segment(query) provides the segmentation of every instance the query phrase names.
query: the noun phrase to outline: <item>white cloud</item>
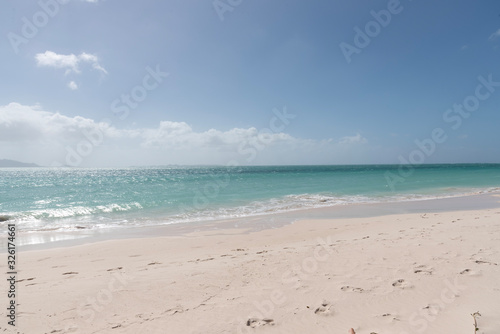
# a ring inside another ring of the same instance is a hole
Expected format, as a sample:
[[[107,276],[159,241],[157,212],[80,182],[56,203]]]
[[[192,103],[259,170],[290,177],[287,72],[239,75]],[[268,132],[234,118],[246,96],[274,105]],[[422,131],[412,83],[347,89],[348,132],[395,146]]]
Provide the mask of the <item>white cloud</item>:
[[[358,133],[354,136],[347,136],[340,139],[339,143],[342,144],[363,144],[367,143],[367,139],[363,137],[362,137],[360,133]]]
[[[58,68],[69,68],[69,71],[73,71],[79,74],[78,63],[78,57],[73,54],[69,55],[60,55],[55,53],[51,51],[47,51],[43,53],[36,54],[35,58],[38,66],[46,66]]]
[[[274,143],[293,140],[292,136],[282,133],[263,133],[252,127],[247,129],[236,128],[226,131],[222,131],[213,129],[203,132],[195,132],[189,125],[184,122],[178,122],[162,121],[158,128],[146,129],[141,129],[141,136],[143,139],[143,146],[148,147],[166,147],[178,149],[183,149],[191,147],[210,147],[224,149],[232,148],[236,150],[243,143],[247,143],[250,145],[254,143],[263,142],[266,146]]]
[[[101,132],[105,137],[113,139],[134,139],[144,148],[190,149],[195,148],[222,148],[230,146],[236,151],[239,145],[243,143],[261,142],[265,145],[270,145],[277,142],[294,140],[292,136],[282,133],[261,133],[255,128],[244,129],[236,128],[226,131],[221,131],[214,129],[202,132],[196,132],[186,122],[161,121],[158,127],[150,128],[124,129],[118,129],[106,123],[101,123],[80,116],[70,117],[56,113],[44,111],[38,106],[24,106],[15,102],[5,106],[0,106],[0,141],[10,141],[17,139],[22,141],[56,139],[67,140],[85,139],[85,133],[92,133]]]
[[[109,73],[99,64],[99,61],[97,57],[97,56],[91,54],[83,53],[79,56],[82,61],[86,62],[91,63],[92,67],[97,70],[105,74]]]
[[[107,74],[107,71],[99,63],[98,57],[92,54],[82,53],[80,55],[68,54],[70,55],[57,54],[52,51],[47,51],[44,53],[39,53],[34,56],[38,66],[52,67],[59,69],[66,69],[65,75],[73,72],[76,73],[81,73],[79,66],[82,63],[89,63],[95,69],[99,71],[104,74]]]
[[[232,160],[238,161],[241,165],[254,164],[297,164],[320,163],[360,163],[352,157],[366,158],[367,147],[357,144],[368,142],[360,134],[335,140],[331,139],[319,140],[297,138],[285,133],[274,133],[253,128],[235,128],[224,131],[216,129],[197,131],[185,122],[162,121],[157,127],[119,129],[107,122],[100,122],[80,116],[71,117],[59,113],[45,111],[39,106],[27,106],[16,103],[11,103],[5,106],[0,106],[0,157],[33,162],[43,165],[51,165],[55,162],[64,165],[76,165],[87,166],[114,166],[176,164],[225,164]],[[75,158],[75,152],[79,152],[79,159]]]
[[[104,123],[98,123],[90,119],[78,116],[70,117],[56,113],[43,111],[39,105],[31,106],[26,106],[16,103],[11,103],[5,106],[0,106],[0,142],[46,142],[79,140],[85,138],[83,133],[98,129],[103,132],[108,136],[114,136],[116,131],[115,129]]]
[[[78,89],[78,85],[73,81],[71,81],[68,83],[68,87],[72,90],[76,90]]]
[[[498,29],[498,30],[494,32],[494,33],[490,35],[489,40],[493,40],[499,37],[500,37],[500,29]]]

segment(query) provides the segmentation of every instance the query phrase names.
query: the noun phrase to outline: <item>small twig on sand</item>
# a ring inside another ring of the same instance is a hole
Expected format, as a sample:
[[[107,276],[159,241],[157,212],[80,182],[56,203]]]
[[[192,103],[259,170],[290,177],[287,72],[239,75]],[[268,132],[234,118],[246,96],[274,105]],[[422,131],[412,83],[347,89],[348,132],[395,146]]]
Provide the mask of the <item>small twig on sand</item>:
[[[474,326],[475,330],[474,333],[478,333],[477,332],[479,329],[477,325],[477,317],[482,315],[478,312],[474,312],[476,313],[471,314],[474,320]]]

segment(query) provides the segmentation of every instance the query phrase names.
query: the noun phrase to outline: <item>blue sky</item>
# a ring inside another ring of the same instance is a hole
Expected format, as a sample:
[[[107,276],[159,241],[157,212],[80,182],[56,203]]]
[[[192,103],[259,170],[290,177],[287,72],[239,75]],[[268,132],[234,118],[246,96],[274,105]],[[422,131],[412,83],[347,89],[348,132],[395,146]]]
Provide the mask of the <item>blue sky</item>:
[[[499,125],[500,86],[479,90],[490,94],[466,117],[453,113],[444,120],[447,110],[474,95],[481,78],[500,83],[498,64],[500,53],[500,3],[494,0],[472,1],[395,1],[335,1],[259,0],[175,1],[57,0],[26,1],[6,0],[1,4],[0,93],[0,157],[47,165],[114,166],[161,164],[226,164],[232,161],[242,164],[304,164],[399,163],[414,156],[413,163],[454,162],[500,162]],[[367,23],[369,44],[362,47],[356,44],[356,26],[366,35]],[[341,48],[341,42],[358,49],[348,61]],[[431,135],[436,127],[444,131],[447,140],[436,142]],[[133,93],[140,99],[127,106],[122,97]],[[276,124],[277,114],[294,116]],[[428,151],[418,147],[416,140],[428,142]],[[373,12],[386,21],[377,24]],[[161,72],[157,82],[149,73]],[[28,30],[32,24],[38,31]]]

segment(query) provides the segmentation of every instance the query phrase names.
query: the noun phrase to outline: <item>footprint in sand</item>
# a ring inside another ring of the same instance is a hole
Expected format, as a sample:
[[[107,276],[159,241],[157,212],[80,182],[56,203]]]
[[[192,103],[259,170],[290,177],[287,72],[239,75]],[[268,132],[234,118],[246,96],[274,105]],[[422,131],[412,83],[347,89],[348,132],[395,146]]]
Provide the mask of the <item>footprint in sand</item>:
[[[28,281],[34,280],[36,277],[32,277],[30,278],[18,280],[15,282],[17,283],[25,281],[25,280]]]
[[[326,302],[324,302],[313,312],[318,315],[328,316],[333,315],[333,307],[330,303]]]
[[[162,263],[155,261],[153,262],[147,264],[149,265],[157,265]]]
[[[414,287],[403,279],[399,279],[392,283],[392,284],[393,287],[397,287],[402,289],[406,289]]]
[[[386,313],[381,315],[387,322],[392,323],[400,320],[397,316],[390,313]]]
[[[107,269],[107,271],[114,271],[123,269],[123,267],[117,267],[115,268]]]
[[[340,289],[343,291],[348,291],[362,293],[360,292],[364,292],[364,289],[356,287],[346,286],[342,286]]]
[[[462,270],[459,274],[461,275],[476,276],[481,276],[481,271],[475,271],[467,268],[467,269]]]
[[[494,265],[498,265],[497,263],[481,260],[476,260],[475,263],[478,264],[485,264]]]
[[[272,326],[276,324],[275,323],[273,319],[267,318],[262,319],[254,318],[250,318],[249,320],[248,318],[246,325],[252,328],[254,328],[268,325]]]
[[[420,265],[416,267],[415,266],[414,272],[415,274],[419,274],[432,275],[433,273],[433,269],[431,268],[429,268],[424,265]]]
[[[185,309],[181,306],[176,306],[176,307],[169,309],[164,312],[165,313],[168,315],[172,316],[178,313],[182,313],[186,311],[188,311],[188,309]]]

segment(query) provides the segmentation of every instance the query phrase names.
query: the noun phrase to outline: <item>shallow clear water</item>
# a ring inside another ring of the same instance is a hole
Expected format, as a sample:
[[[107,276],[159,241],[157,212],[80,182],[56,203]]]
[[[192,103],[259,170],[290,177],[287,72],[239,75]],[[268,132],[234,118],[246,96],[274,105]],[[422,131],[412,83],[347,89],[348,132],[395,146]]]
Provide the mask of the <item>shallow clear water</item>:
[[[180,223],[260,215],[309,208],[362,203],[391,202],[457,196],[467,194],[496,191],[500,189],[500,165],[496,164],[418,165],[409,175],[397,165],[333,166],[272,166],[250,167],[177,167],[110,169],[38,168],[0,169],[0,215],[9,216],[10,220],[18,222],[18,229],[26,231],[93,229]]]

